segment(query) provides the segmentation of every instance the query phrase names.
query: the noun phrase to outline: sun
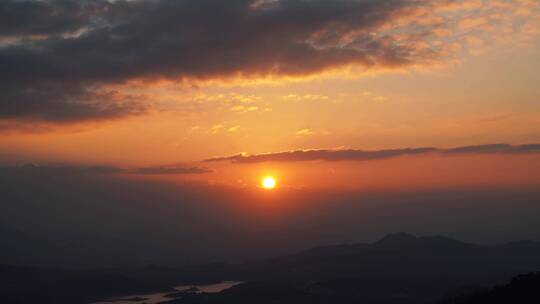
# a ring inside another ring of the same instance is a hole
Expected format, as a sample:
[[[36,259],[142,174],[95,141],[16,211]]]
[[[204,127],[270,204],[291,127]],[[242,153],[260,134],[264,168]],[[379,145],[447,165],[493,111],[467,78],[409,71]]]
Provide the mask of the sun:
[[[276,186],[276,181],[273,177],[269,176],[267,176],[262,179],[261,186],[265,189],[274,189]]]

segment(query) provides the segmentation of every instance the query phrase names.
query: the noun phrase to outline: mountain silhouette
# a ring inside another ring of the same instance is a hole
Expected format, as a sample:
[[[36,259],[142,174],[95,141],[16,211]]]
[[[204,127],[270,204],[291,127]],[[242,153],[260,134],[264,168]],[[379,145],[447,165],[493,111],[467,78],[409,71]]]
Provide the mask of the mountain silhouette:
[[[399,232],[401,233],[397,233],[389,234],[380,239],[379,241],[375,242],[375,244],[382,245],[395,245],[411,243],[418,241],[417,237],[411,234],[403,232]]]
[[[330,299],[325,300],[334,302],[336,292],[341,295],[338,303],[353,303],[357,302],[376,303],[424,303],[435,300],[448,291],[464,286],[490,286],[501,283],[520,273],[526,273],[540,269],[540,243],[530,241],[516,242],[498,245],[474,245],[442,236],[417,237],[406,233],[389,234],[374,243],[347,244],[314,248],[291,255],[237,265],[225,265],[223,277],[243,281],[269,281],[287,282],[292,286],[299,287],[303,292],[307,288],[311,293],[335,295]]]
[[[0,291],[0,300],[10,299],[9,303],[86,303],[90,300],[151,290],[166,290],[175,285],[219,282],[225,280],[241,281],[246,282],[219,294],[189,294],[180,299],[172,299],[170,303],[343,303],[432,303],[449,293],[465,286],[488,287],[504,283],[516,275],[540,270],[540,242],[523,241],[497,245],[482,245],[470,244],[442,236],[418,237],[404,232],[388,235],[373,243],[346,244],[318,247],[281,257],[233,264],[219,263],[172,268],[154,266],[142,269],[92,270],[63,270],[26,267],[0,266],[0,281],[8,282]],[[4,227],[2,231],[14,231]]]
[[[523,274],[513,278],[510,283],[504,285],[500,285],[490,289],[479,290],[466,294],[460,294],[438,301],[437,304],[504,304],[508,303],[523,304],[533,304],[540,303],[540,293],[538,292],[540,289],[540,272],[534,273]]]
[[[466,243],[442,236],[418,237],[404,233],[388,235],[371,244],[364,243],[319,247],[282,257],[249,263],[239,266],[245,270],[243,275],[257,279],[273,278],[304,279],[329,279],[347,276],[402,276],[412,277],[437,275],[443,273],[447,276],[468,276],[483,277],[486,273],[492,276],[523,273],[536,269],[540,269],[540,243],[529,241],[497,245],[478,245]]]
[[[423,246],[433,249],[446,249],[469,248],[475,247],[475,245],[459,241],[448,237],[440,236],[418,237],[408,233],[401,232],[387,235],[376,242],[372,245],[379,246],[384,246],[389,247],[394,246],[399,247],[402,249],[409,247],[415,248]]]

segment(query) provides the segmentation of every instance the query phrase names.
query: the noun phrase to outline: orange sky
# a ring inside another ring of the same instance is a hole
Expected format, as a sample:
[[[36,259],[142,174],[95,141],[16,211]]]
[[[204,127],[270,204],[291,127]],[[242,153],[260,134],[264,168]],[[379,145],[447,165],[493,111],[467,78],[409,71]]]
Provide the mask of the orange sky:
[[[307,149],[350,149],[373,150],[413,147],[436,147],[440,148],[497,143],[523,144],[540,142],[540,37],[540,8],[537,1],[478,1],[455,2],[428,1],[431,5],[393,13],[396,17],[377,26],[375,35],[391,33],[395,43],[410,43],[414,62],[405,64],[382,61],[368,67],[363,63],[331,64],[304,72],[269,73],[247,68],[231,74],[213,74],[176,79],[165,74],[134,77],[119,81],[99,82],[100,89],[114,92],[105,96],[115,102],[124,102],[127,97],[142,101],[149,110],[143,113],[118,118],[61,122],[23,118],[0,119],[0,162],[7,164],[35,163],[50,164],[108,165],[130,168],[137,167],[182,165],[207,167],[215,172],[193,176],[174,176],[173,180],[186,178],[240,185],[256,185],[261,175],[275,174],[284,186],[348,187],[371,188],[443,187],[454,185],[512,184],[527,185],[538,183],[538,155],[481,155],[452,157],[424,156],[362,162],[338,162],[266,163],[250,165],[223,163],[200,163],[203,159],[245,152],[252,154]],[[341,45],[356,38],[362,32],[358,29],[339,36]],[[431,29],[431,35],[421,39],[409,37],[425,26]],[[16,43],[13,37],[0,36],[0,49]],[[321,31],[309,39],[319,39],[328,33]],[[431,56],[427,49],[439,49],[437,56]]]

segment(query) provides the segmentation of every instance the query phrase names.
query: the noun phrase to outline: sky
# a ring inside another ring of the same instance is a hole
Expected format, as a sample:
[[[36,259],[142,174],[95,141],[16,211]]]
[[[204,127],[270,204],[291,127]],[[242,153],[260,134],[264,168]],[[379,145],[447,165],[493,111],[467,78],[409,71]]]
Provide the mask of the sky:
[[[91,181],[81,196],[106,192],[105,205],[115,204],[125,195],[105,185],[117,183],[140,189],[166,187],[164,204],[200,204],[205,218],[216,209],[234,213],[228,223],[263,215],[252,210],[278,200],[282,215],[267,221],[269,227],[306,209],[323,210],[319,202],[310,207],[306,201],[321,190],[320,200],[345,201],[333,216],[312,216],[305,227],[323,226],[301,244],[312,245],[323,242],[318,236],[329,235],[330,223],[346,210],[361,210],[353,202],[375,194],[373,200],[408,201],[396,193],[410,196],[415,206],[429,197],[462,207],[473,205],[469,211],[477,220],[477,195],[486,199],[514,197],[515,191],[528,194],[540,186],[540,2],[536,0],[184,0],[83,0],[9,0],[0,2],[0,174],[4,188],[13,187],[5,197],[12,202],[24,201],[25,191],[41,193],[43,200],[72,212],[73,205],[64,206],[64,200],[77,200],[57,193],[70,189],[53,186],[50,181],[72,179],[74,190]],[[341,236],[324,242],[368,238],[397,229],[453,234],[475,241],[492,241],[540,235],[528,226],[515,229],[518,218],[507,212],[513,203],[496,200],[493,207],[503,231],[447,226],[429,230],[410,225],[384,225],[364,230],[337,225]],[[0,218],[19,228],[39,231],[38,218],[19,219],[15,206],[11,217]],[[515,198],[523,204],[518,213],[536,211],[537,193]],[[209,202],[220,197],[202,198],[192,192],[224,193],[230,203],[217,208]],[[278,185],[272,192],[260,189],[261,178],[273,175]],[[419,209],[445,217],[435,202]],[[51,229],[53,235],[70,226],[68,216],[62,229]],[[381,213],[392,214],[391,208],[381,207]],[[405,216],[399,213],[394,219],[399,223]],[[459,214],[467,219],[466,207]]]

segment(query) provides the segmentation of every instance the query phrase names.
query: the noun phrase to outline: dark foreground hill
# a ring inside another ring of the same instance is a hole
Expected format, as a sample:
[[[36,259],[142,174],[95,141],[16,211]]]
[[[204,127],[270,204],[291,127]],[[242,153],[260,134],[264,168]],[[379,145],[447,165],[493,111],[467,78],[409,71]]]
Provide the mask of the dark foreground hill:
[[[533,304],[540,303],[540,272],[536,273],[532,273],[520,275],[513,278],[510,283],[497,286],[491,289],[479,290],[447,297],[436,304],[505,304],[509,303],[524,304]]]
[[[353,244],[321,247],[278,258],[239,264],[213,264],[172,269],[160,267],[150,267],[139,270],[51,270],[24,267],[0,266],[0,303],[83,303],[100,298],[166,289],[177,284],[208,282],[231,280],[247,282],[217,294],[194,294],[178,299],[171,303],[391,303],[432,303],[445,295],[465,288],[475,290],[504,283],[516,275],[540,270],[540,243],[527,241],[498,245],[485,246],[470,244],[443,237],[417,237],[403,233],[386,236],[377,242],[369,244]]]
[[[154,291],[166,288],[172,281],[152,280],[145,280],[136,275],[120,271],[104,270],[56,270],[28,267],[0,265],[0,303],[19,304],[61,304],[65,303],[76,304],[88,303],[89,301],[109,296],[121,295],[141,291]]]
[[[363,295],[361,285],[366,282],[338,281],[328,288],[324,289],[316,289],[303,287],[284,282],[259,281],[238,285],[219,293],[211,294],[191,294],[181,299],[172,300],[165,303],[172,304],[247,304],[251,303],[268,304],[280,303],[285,304],[312,304],[335,303],[343,304],[362,303],[424,303],[424,302],[403,297],[395,297],[391,299],[383,300],[384,296],[374,299],[367,298]],[[540,273],[529,273],[531,274],[515,276],[509,284],[497,286],[490,289],[481,289],[471,292],[447,297],[441,300],[427,303],[444,304],[533,304],[540,303]],[[379,291],[384,295],[385,289],[381,287]]]

